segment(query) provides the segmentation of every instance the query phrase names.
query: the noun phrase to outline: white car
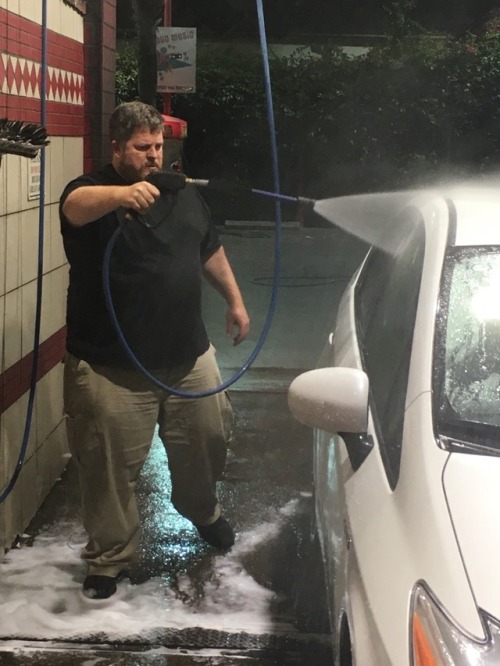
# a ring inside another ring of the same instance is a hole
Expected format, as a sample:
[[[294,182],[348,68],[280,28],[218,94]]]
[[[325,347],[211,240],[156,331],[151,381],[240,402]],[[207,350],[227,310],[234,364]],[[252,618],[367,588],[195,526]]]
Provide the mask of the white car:
[[[487,666],[500,664],[500,190],[478,187],[406,194],[406,206],[396,197],[397,215],[381,215],[377,198],[377,235],[370,227],[370,198],[353,209],[369,208],[364,220],[357,220],[356,234],[365,227],[369,241],[378,238],[347,287],[320,368],[299,375],[290,386],[287,400],[295,418],[314,428],[314,466],[316,518],[324,563],[336,666]],[[320,202],[319,212],[335,223],[340,211],[334,201]],[[345,201],[342,215],[350,208]]]

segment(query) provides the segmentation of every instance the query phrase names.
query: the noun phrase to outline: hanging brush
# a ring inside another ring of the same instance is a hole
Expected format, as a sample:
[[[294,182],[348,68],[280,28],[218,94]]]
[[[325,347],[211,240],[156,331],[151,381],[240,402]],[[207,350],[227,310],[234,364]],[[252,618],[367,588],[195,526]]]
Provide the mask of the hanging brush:
[[[14,121],[4,117],[0,119],[0,157],[4,154],[13,154],[31,158],[35,157],[40,149],[50,143],[48,139],[47,130],[38,124],[34,123],[26,123],[22,121]]]

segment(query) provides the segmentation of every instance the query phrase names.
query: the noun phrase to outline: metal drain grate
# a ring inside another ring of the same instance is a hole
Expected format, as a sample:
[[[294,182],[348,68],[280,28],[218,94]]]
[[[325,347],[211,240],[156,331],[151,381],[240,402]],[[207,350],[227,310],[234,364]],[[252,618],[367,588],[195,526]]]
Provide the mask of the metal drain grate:
[[[155,631],[146,637],[131,636],[127,639],[118,641],[110,641],[108,636],[102,634],[60,641],[34,640],[30,637],[3,638],[0,644],[5,640],[28,645],[32,648],[36,646],[43,650],[47,641],[57,648],[78,649],[83,647],[105,652],[119,650],[126,652],[143,652],[160,645],[166,648],[192,650],[204,649],[237,650],[246,651],[253,650],[274,653],[283,653],[287,652],[314,655],[325,657],[331,654],[330,636],[325,634],[280,633],[272,634],[254,634],[243,632],[235,633],[195,627],[181,630],[169,629]]]
[[[251,634],[243,632],[237,633],[230,633],[222,631],[196,628],[181,630],[169,630],[163,633],[160,641],[164,646],[172,648],[213,648],[235,650],[245,650],[252,649],[278,651],[314,651],[318,649],[322,651],[330,645],[329,636],[305,634]]]

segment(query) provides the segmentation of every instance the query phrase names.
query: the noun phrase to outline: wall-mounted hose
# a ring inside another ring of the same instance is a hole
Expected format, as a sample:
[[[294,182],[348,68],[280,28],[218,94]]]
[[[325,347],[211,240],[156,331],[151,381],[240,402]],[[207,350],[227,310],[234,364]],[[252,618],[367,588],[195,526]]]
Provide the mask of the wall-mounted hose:
[[[46,170],[45,151],[42,147],[46,145],[46,133],[44,129],[46,125],[47,56],[47,0],[42,0],[42,21],[41,25],[42,35],[41,80],[40,92],[41,98],[41,127],[42,131],[36,137],[39,149],[42,145],[41,154],[39,215],[36,296],[33,354],[33,359],[30,382],[27,412],[23,437],[20,451],[15,469],[10,480],[0,494],[0,504],[6,499],[14,487],[23,466],[26,454],[32,422],[37,382],[40,342],[42,295],[43,277],[44,234],[45,218],[45,174]],[[20,140],[18,143],[29,143],[33,149],[33,132],[30,139],[19,133]],[[31,129],[35,132],[39,130],[34,125]],[[10,150],[6,152],[14,152]]]

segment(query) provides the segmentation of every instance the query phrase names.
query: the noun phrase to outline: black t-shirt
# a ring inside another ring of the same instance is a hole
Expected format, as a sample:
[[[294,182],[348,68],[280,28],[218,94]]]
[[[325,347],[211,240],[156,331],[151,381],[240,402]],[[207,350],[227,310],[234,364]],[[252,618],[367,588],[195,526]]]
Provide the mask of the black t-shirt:
[[[69,183],[63,192],[60,203],[61,230],[66,254],[70,265],[70,277],[67,301],[67,348],[70,353],[89,362],[130,368],[130,362],[122,348],[105,303],[103,284],[103,258],[108,243],[118,226],[122,225],[111,256],[109,278],[113,306],[127,342],[142,364],[152,370],[172,367],[181,363],[193,361],[208,349],[209,342],[201,314],[201,294],[202,266],[221,245],[206,205],[195,187],[189,184],[177,193],[162,195],[150,209],[151,217],[160,222],[154,229],[135,219],[124,220],[125,211],[116,211],[82,227],[72,226],[62,213],[62,206],[69,193],[81,186],[96,185],[123,185],[127,184],[110,164],[98,171],[78,178]]]

